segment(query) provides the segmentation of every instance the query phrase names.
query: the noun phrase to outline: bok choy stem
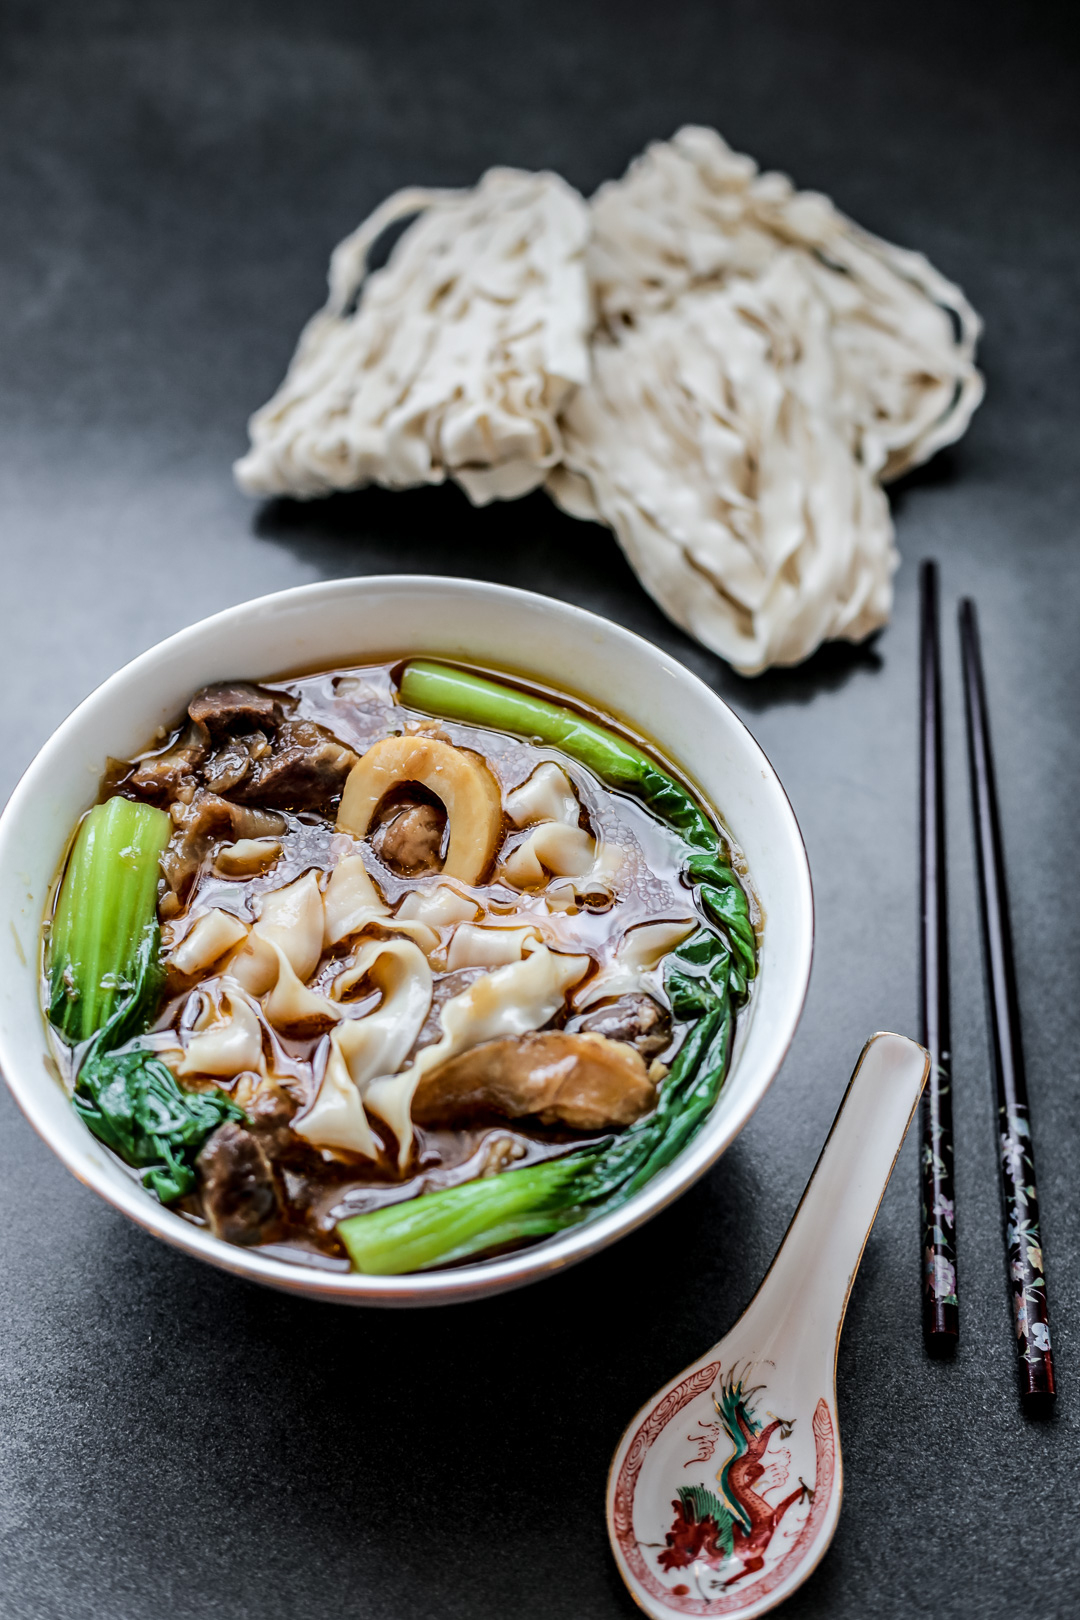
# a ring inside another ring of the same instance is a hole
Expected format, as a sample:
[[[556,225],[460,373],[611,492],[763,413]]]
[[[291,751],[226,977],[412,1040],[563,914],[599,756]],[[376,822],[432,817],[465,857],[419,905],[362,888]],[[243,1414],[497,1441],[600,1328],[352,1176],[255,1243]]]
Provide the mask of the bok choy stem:
[[[156,906],[159,857],[171,834],[172,824],[166,812],[116,796],[90,810],[79,828],[55,906],[49,945],[50,1022],[71,1046],[86,1041],[107,1023],[119,1002],[127,999],[136,978],[140,947],[157,957],[158,930]],[[146,995],[152,995],[155,987],[146,983]]]
[[[393,1274],[416,1271],[461,1260],[476,1252],[526,1238],[548,1235],[578,1220],[575,1191],[584,1169],[581,1156],[574,1156],[464,1183],[343,1220],[336,1227],[357,1270],[371,1274]]]
[[[185,1092],[155,1052],[131,1043],[155,1017],[161,990],[160,939],[156,905],[159,857],[173,829],[169,816],[150,806],[116,797],[90,810],[79,829],[55,906],[49,948],[50,1021],[66,1042],[79,1049],[72,1105],[91,1131],[129,1165],[142,1170],[144,1183],[168,1204],[195,1187],[194,1159],[208,1135],[226,1120],[244,1117],[222,1092]]]

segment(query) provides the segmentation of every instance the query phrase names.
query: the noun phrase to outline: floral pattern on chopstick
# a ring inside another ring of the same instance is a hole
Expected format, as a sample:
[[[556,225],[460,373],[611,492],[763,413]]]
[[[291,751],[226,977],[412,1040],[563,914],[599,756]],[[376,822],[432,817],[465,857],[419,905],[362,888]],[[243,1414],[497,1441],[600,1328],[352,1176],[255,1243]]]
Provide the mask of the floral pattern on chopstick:
[[[923,1263],[923,1290],[935,1304],[957,1306],[955,1202],[951,1124],[951,1087],[948,1064],[942,1060],[936,1065],[932,1078],[937,1107],[930,1107],[931,1089],[929,1085],[923,1104],[929,1130],[924,1130],[921,1167],[922,1220],[924,1236]]]
[[[1003,1179],[1006,1188],[1008,1264],[1016,1333],[1021,1356],[1032,1367],[1041,1368],[1051,1348],[1037,1196],[1028,1112],[1025,1105],[1014,1104],[1011,1109],[999,1108],[1000,1147]]]

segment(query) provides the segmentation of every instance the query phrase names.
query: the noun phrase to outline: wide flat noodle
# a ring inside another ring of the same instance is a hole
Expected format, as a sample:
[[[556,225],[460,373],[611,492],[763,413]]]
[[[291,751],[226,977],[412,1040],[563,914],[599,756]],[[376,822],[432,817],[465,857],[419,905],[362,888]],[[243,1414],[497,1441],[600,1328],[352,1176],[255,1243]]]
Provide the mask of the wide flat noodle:
[[[556,413],[572,389],[588,376],[587,338],[591,320],[583,255],[590,221],[583,199],[558,176],[492,169],[469,191],[406,191],[393,196],[333,252],[328,303],[306,326],[285,380],[273,398],[250,419],[251,450],[234,468],[239,485],[249,494],[313,496],[374,482],[393,488],[440,482],[452,474],[476,503],[522,494],[538,485],[562,454]],[[367,275],[367,253],[387,226],[416,212],[420,217],[403,233],[385,268]]]
[[[383,994],[378,1008],[362,1017],[339,1022],[331,1035],[327,1065],[319,1091],[311,1106],[292,1123],[296,1133],[318,1147],[342,1148],[374,1158],[377,1148],[365,1112],[366,1092],[372,1077],[399,1069],[416,1039],[431,1004],[432,976],[424,956],[411,941],[375,941],[360,950],[352,967],[334,983],[338,995],[368,977]]]
[[[860,640],[888,621],[897,556],[881,486],[963,434],[984,390],[973,359],[981,322],[961,292],[922,257],[863,231],[828,200],[732,151],[714,130],[689,126],[645,151],[619,180],[603,185],[588,205],[557,176],[494,168],[469,192],[406,191],[389,198],[332,256],[328,305],[309,322],[279,393],[251,419],[252,451],[235,466],[239,484],[251,494],[317,495],[374,481],[395,489],[454,477],[477,503],[521,495],[543,482],[564,510],[611,526],[644,584],[673,619],[745,674],[802,660],[827,638]],[[383,270],[367,275],[367,253],[387,226],[417,213]]]
[[[199,988],[202,999],[202,1007],[191,1034],[186,1040],[184,1054],[175,1071],[182,1076],[204,1075],[228,1079],[246,1071],[262,1072],[264,1067],[261,1029],[257,1013],[239,986],[224,976],[204,981]]]

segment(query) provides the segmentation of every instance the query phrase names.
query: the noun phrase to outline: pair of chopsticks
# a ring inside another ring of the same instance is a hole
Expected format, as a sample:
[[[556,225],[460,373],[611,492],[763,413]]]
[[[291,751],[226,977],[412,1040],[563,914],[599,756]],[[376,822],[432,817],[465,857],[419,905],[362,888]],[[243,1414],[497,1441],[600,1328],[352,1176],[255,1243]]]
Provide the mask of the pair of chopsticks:
[[[1008,1273],[1014,1315],[1022,1398],[1036,1406],[1052,1401],[1055,1391],[1035,1173],[1002,842],[975,602],[965,598],[959,605],[959,627],[978,876],[995,1079]],[[956,1271],[942,719],[937,565],[925,560],[920,569],[920,633],[921,983],[922,1039],[933,1061],[922,1104],[921,1183],[924,1325],[927,1347],[934,1355],[949,1354],[959,1337],[959,1316]]]

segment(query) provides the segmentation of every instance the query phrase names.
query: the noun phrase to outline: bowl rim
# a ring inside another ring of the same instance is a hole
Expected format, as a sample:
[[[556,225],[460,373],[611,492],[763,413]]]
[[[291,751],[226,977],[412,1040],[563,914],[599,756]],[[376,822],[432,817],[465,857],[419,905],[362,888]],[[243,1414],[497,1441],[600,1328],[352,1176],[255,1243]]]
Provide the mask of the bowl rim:
[[[72,1174],[115,1209],[170,1246],[239,1277],[297,1295],[357,1305],[410,1306],[457,1303],[527,1285],[582,1261],[646,1222],[681,1196],[717,1161],[748,1122],[781,1069],[800,1021],[809,987],[815,932],[813,885],[805,842],[787,792],[763,749],[734,710],[695,673],[645,637],[602,615],[536,591],[463,577],[426,574],[372,574],[309,582],[233,604],[178,630],[132,658],[95,687],[52,732],[21,775],[0,816],[0,868],[12,859],[18,834],[52,760],[78,732],[83,721],[139,674],[240,615],[256,617],[272,608],[303,606],[368,587],[422,594],[449,588],[487,595],[494,601],[539,604],[593,634],[599,630],[700,689],[708,702],[721,708],[754,755],[792,833],[799,883],[798,910],[805,920],[796,951],[797,992],[787,1001],[786,1026],[769,1062],[721,1132],[709,1136],[708,1121],[675,1160],[616,1210],[510,1254],[444,1270],[388,1276],[322,1270],[228,1244],[162,1206],[135,1179],[114,1185],[96,1174],[92,1161],[53,1136],[38,1100],[42,1080],[25,1075],[0,1021],[0,1071],[26,1120]],[[258,674],[257,679],[289,678]],[[681,771],[688,768],[672,754]]]

